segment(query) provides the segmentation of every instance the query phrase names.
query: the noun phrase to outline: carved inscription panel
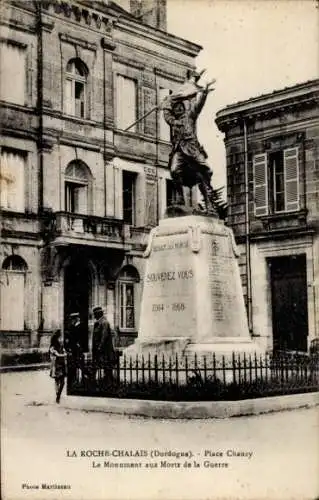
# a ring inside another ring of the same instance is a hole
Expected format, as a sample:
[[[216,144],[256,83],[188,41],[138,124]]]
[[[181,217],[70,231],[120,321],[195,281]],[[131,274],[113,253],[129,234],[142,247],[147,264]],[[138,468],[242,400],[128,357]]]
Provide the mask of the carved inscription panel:
[[[148,261],[144,281],[141,322],[141,333],[147,336],[147,328],[152,329],[151,335],[157,337],[168,337],[187,336],[189,329],[195,327],[194,298],[195,274],[192,263],[192,253],[189,247],[188,235],[164,236],[155,238],[151,256]]]
[[[208,261],[209,263],[208,274],[213,321],[216,326],[214,329],[214,335],[222,337],[227,336],[237,336],[237,332],[234,331],[234,325],[242,320],[241,316],[245,313],[240,303],[242,300],[242,293],[239,272],[237,266],[237,262],[232,250],[231,241],[227,234],[223,234],[207,242]]]

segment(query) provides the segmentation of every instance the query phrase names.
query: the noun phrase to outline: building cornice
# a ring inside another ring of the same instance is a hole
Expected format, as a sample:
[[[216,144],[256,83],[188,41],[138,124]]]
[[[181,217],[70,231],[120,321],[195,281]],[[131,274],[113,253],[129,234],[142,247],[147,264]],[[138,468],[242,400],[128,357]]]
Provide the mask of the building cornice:
[[[58,0],[43,0],[42,2],[43,12],[57,16],[64,17],[70,22],[82,25],[87,28],[105,33],[111,34],[113,30],[113,24],[117,16],[111,13],[109,8],[104,12],[95,9],[88,5],[80,4],[82,2]]]
[[[11,238],[18,239],[20,245],[20,240],[23,239],[35,241],[39,241],[39,231],[33,233],[25,231],[21,231],[12,229],[7,229],[3,226],[1,233],[2,231],[2,237],[5,238]]]
[[[1,126],[1,134],[3,137],[8,136],[6,137],[11,137],[19,139],[22,139],[30,141],[37,141],[38,137],[38,134],[34,131],[23,129],[12,128],[12,127]]]
[[[298,228],[294,227],[290,227],[274,230],[265,231],[258,233],[250,233],[250,241],[253,242],[261,240],[291,239],[293,237],[295,238],[307,235],[311,235],[315,234],[315,229],[308,225]]]
[[[289,122],[285,123],[285,135],[297,133],[306,128],[316,127],[319,126],[319,117],[309,117],[298,120],[294,120],[293,122]],[[257,130],[253,130],[249,131],[249,138],[257,141],[265,139],[279,133],[279,131],[283,124],[279,123],[274,125],[266,126]],[[231,137],[224,138],[225,144],[228,144],[230,140],[232,144],[238,143],[242,143],[243,139],[243,128],[241,127],[238,132],[231,135]],[[230,125],[224,130],[227,130],[233,126],[242,122],[242,117],[235,122],[230,122]],[[269,118],[270,115],[264,115]]]
[[[6,19],[3,17],[0,24],[1,26],[5,26],[14,30],[18,30],[26,33],[30,33],[35,34],[36,30],[35,26],[27,25],[16,20],[12,19]]]
[[[127,42],[118,38],[116,41],[118,45],[121,45],[129,48],[133,52],[140,52],[142,58],[146,53],[159,61],[154,61],[154,66],[158,65],[158,69],[160,72],[160,65],[163,59],[163,55],[158,51],[152,50],[143,46],[136,44]],[[176,58],[165,55],[165,61],[172,63],[181,67],[185,67],[185,69],[190,68],[190,65]],[[180,79],[176,74],[174,75],[170,73],[170,77],[173,77],[173,79],[177,79],[183,81],[184,79]],[[162,70],[163,73],[166,73],[166,70]]]
[[[145,64],[132,58],[129,58],[122,55],[118,54],[115,53],[113,57],[113,61],[117,63],[121,64],[125,66],[130,66],[139,70],[144,70],[145,66]]]
[[[100,153],[104,152],[103,151],[103,146],[102,141],[98,140],[90,139],[91,140],[86,140],[82,137],[77,136],[69,133],[64,133],[59,136],[59,143],[62,145],[66,145],[68,146],[81,148],[85,150],[88,150]],[[113,149],[111,145],[108,145],[107,150],[108,153],[111,154],[113,153]]]
[[[98,9],[91,6],[89,2],[78,0],[42,0],[43,10],[48,13],[65,17],[70,21],[85,25],[95,30],[101,31],[110,35],[112,34],[115,28],[152,41],[191,57],[196,57],[202,48],[200,45],[191,42],[143,23],[132,15],[123,15],[112,7],[112,5],[106,5]]]
[[[97,45],[96,43],[92,43],[87,40],[86,40],[76,37],[70,35],[65,33],[59,33],[59,37],[63,42],[68,43],[72,45],[76,45],[88,50],[95,51],[97,50]]]
[[[220,130],[225,131],[229,129],[244,120],[248,121],[252,121],[264,119],[269,119],[274,117],[291,111],[295,111],[316,106],[319,101],[319,80],[308,82],[261,96],[227,106],[218,112],[215,120],[217,125]]]
[[[289,239],[307,236],[311,236],[316,234],[316,229],[309,224],[301,227],[290,227],[274,230],[255,232],[257,233],[250,233],[250,241],[251,243],[259,241],[268,241]],[[235,239],[237,244],[242,244],[247,240],[245,235],[235,235]]]
[[[27,44],[16,40],[15,39],[10,37],[6,37],[0,36],[0,43],[7,43],[11,45],[13,45],[21,49],[25,49],[27,48]]]
[[[156,75],[163,78],[168,80],[172,80],[176,82],[181,83],[184,81],[184,77],[182,77],[173,73],[169,72],[164,69],[159,67],[155,67],[155,71]]]
[[[120,30],[151,41],[157,44],[160,44],[171,50],[181,53],[190,57],[196,57],[202,49],[201,46],[175,36],[169,33],[160,31],[133,19],[127,19],[123,17],[119,17],[116,23],[116,27]]]

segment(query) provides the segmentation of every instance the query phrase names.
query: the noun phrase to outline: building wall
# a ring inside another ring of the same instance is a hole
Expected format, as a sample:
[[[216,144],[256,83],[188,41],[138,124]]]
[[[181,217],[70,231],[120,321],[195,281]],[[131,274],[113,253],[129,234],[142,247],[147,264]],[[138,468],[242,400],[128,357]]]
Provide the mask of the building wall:
[[[33,2],[7,2],[2,11],[3,37],[26,49],[25,102],[19,105],[2,99],[0,108],[2,128],[1,147],[21,151],[26,154],[25,179],[25,212],[2,210],[3,251],[1,265],[8,255],[17,254],[23,258],[27,266],[25,285],[25,322],[22,330],[2,332],[2,344],[7,349],[36,347],[46,349],[52,331],[58,327],[65,331],[66,297],[66,275],[74,262],[88,271],[88,325],[91,333],[93,324],[91,308],[99,303],[104,309],[113,328],[120,325],[120,273],[130,268],[135,274],[135,328],[121,331],[121,342],[125,345],[133,341],[137,334],[144,272],[143,252],[146,246],[148,232],[164,214],[166,206],[166,181],[169,177],[168,163],[169,143],[160,138],[160,115],[156,111],[137,125],[136,130],[125,131],[118,129],[118,97],[117,74],[135,79],[137,86],[137,118],[141,117],[160,101],[160,88],[172,89],[184,79],[187,69],[194,66],[194,60],[200,49],[197,45],[166,33],[166,1],[154,2],[159,14],[150,18],[146,12],[142,23],[131,15],[103,2],[94,2],[91,7],[83,1],[44,2],[37,11]],[[86,214],[68,214],[65,202],[66,171],[71,161],[89,168],[88,203]],[[70,61],[81,60],[86,90],[84,112],[76,116],[70,110],[67,97]],[[135,173],[135,219],[133,227],[123,222],[123,171]],[[9,273],[2,269],[2,277]]]
[[[315,256],[316,247],[319,245],[311,236],[306,236],[279,242],[271,240],[257,244],[252,242],[251,249],[252,310],[253,322],[253,331],[261,345],[265,348],[271,350],[273,346],[272,301],[271,290],[270,272],[267,259],[275,257],[279,257],[306,254],[307,283],[308,313],[308,323],[309,333],[308,344],[316,337],[318,337],[318,304],[315,295],[316,291],[315,280],[315,272],[318,272]]]
[[[312,339],[319,335],[318,270],[318,237],[319,207],[318,200],[319,158],[318,154],[319,134],[319,126],[317,108],[319,92],[319,81],[313,81],[257,98],[232,105],[218,113],[216,121],[220,129],[225,132],[225,144],[227,161],[228,213],[228,224],[232,227],[242,252],[239,262],[247,307],[253,333],[264,348],[273,349],[272,302],[270,272],[268,266],[269,258],[306,254],[309,345]],[[255,155],[267,153],[267,158],[274,151],[279,151],[298,146],[299,172],[298,180],[299,206],[295,211],[284,210],[279,213],[266,213],[262,216],[256,216],[256,196],[253,164]],[[245,126],[247,133],[247,151],[245,147]],[[248,220],[247,222],[246,201],[248,205]],[[247,164],[247,177],[244,176]],[[249,271],[251,276],[249,289]]]

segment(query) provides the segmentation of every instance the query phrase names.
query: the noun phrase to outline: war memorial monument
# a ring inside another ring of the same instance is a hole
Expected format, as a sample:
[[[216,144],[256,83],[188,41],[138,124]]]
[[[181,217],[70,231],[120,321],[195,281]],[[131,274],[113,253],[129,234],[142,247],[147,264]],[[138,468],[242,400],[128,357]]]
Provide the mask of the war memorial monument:
[[[161,105],[165,120],[170,126],[172,148],[169,163],[172,181],[176,195],[174,205],[168,207],[164,219],[160,220],[158,226],[152,229],[144,256],[146,260],[138,340],[125,350],[125,354],[134,356],[159,354],[170,356],[176,354],[184,356],[194,353],[208,357],[212,354],[227,356],[233,354],[260,352],[259,346],[253,342],[249,333],[238,263],[238,253],[232,231],[219,218],[214,203],[211,182],[212,172],[207,162],[207,155],[197,138],[196,123],[214,81],[202,86],[198,83],[203,73],[190,70],[184,83],[178,90],[168,96]],[[204,201],[204,207],[189,207],[185,205],[184,190],[190,189],[197,184]]]

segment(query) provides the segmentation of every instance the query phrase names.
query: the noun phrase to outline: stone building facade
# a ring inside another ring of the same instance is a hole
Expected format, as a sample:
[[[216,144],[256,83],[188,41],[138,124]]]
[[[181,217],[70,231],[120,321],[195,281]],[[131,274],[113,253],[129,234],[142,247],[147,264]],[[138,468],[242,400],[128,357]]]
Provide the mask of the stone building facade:
[[[319,177],[319,118],[318,113],[319,79],[290,87],[228,106],[217,113],[216,122],[220,130],[224,132],[227,161],[228,223],[233,229],[242,252],[240,263],[251,332],[266,350],[286,349],[297,351],[307,351],[312,340],[319,336]]]
[[[79,0],[31,2],[9,0],[2,5],[1,18],[1,209],[2,242],[1,261],[1,346],[8,350],[46,347],[52,331],[57,328],[65,330],[70,313],[78,311],[89,332],[92,325],[91,307],[98,304],[103,307],[112,326],[118,328],[121,344],[126,345],[133,341],[138,331],[139,307],[143,277],[143,255],[149,231],[163,215],[172,195],[169,171],[167,167],[170,146],[168,128],[159,112],[154,112],[125,132],[127,127],[158,104],[168,91],[181,83],[202,47],[166,32],[166,0],[96,1]]]

